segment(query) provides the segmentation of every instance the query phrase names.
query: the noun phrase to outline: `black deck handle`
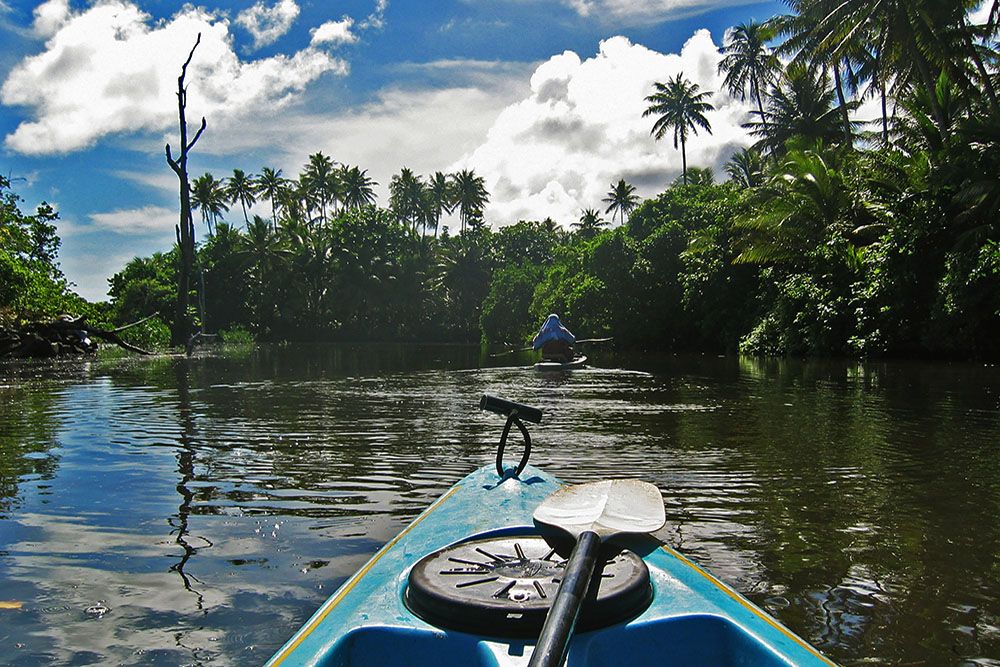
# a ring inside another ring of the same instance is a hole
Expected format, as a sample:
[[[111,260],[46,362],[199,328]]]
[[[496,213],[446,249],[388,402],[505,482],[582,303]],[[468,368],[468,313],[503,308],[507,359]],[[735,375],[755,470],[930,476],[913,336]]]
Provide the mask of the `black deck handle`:
[[[480,401],[480,409],[487,410],[508,417],[515,411],[519,418],[533,423],[541,423],[542,419],[542,410],[490,395],[484,394]]]

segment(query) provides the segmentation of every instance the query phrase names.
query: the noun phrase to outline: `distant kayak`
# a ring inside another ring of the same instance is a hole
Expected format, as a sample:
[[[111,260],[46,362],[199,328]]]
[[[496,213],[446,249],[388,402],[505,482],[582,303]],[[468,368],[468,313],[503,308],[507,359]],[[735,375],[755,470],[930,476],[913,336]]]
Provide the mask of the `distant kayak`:
[[[581,368],[585,366],[587,361],[587,356],[579,356],[568,362],[545,361],[541,361],[535,364],[534,369],[542,371],[565,370],[569,370]]]

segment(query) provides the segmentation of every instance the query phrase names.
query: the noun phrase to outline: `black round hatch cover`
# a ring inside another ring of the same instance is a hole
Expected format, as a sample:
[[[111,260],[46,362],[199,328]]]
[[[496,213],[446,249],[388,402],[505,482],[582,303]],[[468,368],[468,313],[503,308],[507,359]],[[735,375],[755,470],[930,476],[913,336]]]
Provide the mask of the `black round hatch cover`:
[[[539,536],[523,535],[460,542],[425,556],[411,569],[405,594],[406,605],[416,614],[433,625],[466,632],[498,637],[529,637],[537,635],[555,596],[566,562]],[[653,599],[648,569],[640,557],[630,551],[621,551],[597,566],[577,627],[584,631],[606,626],[633,618],[643,611]]]

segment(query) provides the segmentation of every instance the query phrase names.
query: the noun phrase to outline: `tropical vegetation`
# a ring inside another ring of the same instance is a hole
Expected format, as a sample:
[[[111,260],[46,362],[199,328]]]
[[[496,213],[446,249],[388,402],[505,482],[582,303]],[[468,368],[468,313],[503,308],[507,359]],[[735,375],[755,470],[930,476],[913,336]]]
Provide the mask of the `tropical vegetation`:
[[[261,340],[366,339],[476,341],[520,346],[547,313],[557,311],[573,330],[585,337],[611,335],[624,347],[787,355],[925,355],[996,358],[1000,350],[1000,115],[997,49],[1000,9],[996,2],[982,25],[969,20],[975,2],[870,3],[858,1],[789,0],[789,13],[764,23],[744,23],[728,33],[719,66],[724,90],[704,91],[679,72],[654,85],[644,100],[654,138],[672,137],[683,166],[677,179],[643,202],[626,174],[616,175],[602,201],[581,202],[577,220],[527,220],[493,230],[484,216],[490,196],[475,170],[421,175],[405,167],[388,182],[388,207],[376,207],[375,183],[361,167],[340,164],[322,153],[312,155],[296,178],[269,167],[255,175],[236,169],[224,180],[206,174],[192,181],[192,201],[203,222],[190,298],[203,330],[245,329]],[[125,322],[157,311],[172,328],[178,255],[177,249],[132,261],[110,281],[114,316]],[[712,110],[723,94],[745,100],[751,144],[734,151],[719,183],[710,165],[687,165],[688,147],[711,129]],[[43,210],[0,229],[20,239],[0,255],[5,287],[29,264],[64,286],[29,237],[50,222]],[[856,110],[867,99],[880,111],[874,122],[858,122]],[[12,308],[21,288],[4,291],[6,313]]]
[[[89,316],[93,319],[101,319],[101,308],[88,303],[73,292],[58,265],[58,253],[61,241],[56,232],[57,213],[49,204],[42,202],[32,215],[21,211],[23,200],[13,191],[10,179],[0,175],[0,327],[13,327],[33,320],[51,318],[67,312]]]

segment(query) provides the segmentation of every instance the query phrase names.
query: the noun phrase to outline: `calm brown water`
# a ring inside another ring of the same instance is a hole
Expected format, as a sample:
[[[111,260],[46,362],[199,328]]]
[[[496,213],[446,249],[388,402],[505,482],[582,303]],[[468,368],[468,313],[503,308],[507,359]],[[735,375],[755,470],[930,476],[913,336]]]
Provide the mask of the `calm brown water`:
[[[456,348],[311,347],[258,351],[237,356],[0,366],[0,664],[261,665],[330,593],[437,496],[472,469],[491,462],[502,421],[475,408],[484,391],[535,405],[547,413],[543,425],[533,427],[534,463],[572,482],[639,474],[662,487],[668,508],[667,541],[705,566],[843,665],[1000,665],[1000,369],[972,365],[761,362],[701,357],[647,361],[597,356],[598,368],[546,376],[525,368],[479,368],[478,352]]]

